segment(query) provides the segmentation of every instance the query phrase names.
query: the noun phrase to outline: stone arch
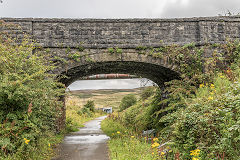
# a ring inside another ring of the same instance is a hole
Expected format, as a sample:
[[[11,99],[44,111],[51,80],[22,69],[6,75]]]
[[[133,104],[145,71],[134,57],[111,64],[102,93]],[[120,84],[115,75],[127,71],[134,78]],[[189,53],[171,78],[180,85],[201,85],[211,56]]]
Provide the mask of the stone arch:
[[[129,52],[117,53],[108,53],[105,49],[104,51],[91,54],[91,53],[80,57],[80,58],[73,60],[69,60],[67,64],[60,65],[57,70],[59,76],[64,78],[60,78],[61,82],[68,86],[75,81],[81,77],[97,74],[112,73],[116,73],[131,74],[150,79],[160,86],[161,86],[166,82],[175,79],[179,79],[179,74],[176,70],[176,65],[170,63],[167,57],[159,58],[144,54],[140,54],[135,52]]]
[[[159,87],[164,88],[164,82],[166,82],[175,79],[179,79],[179,74],[176,70],[177,66],[173,64],[168,60],[167,56],[161,58],[152,56],[145,54],[140,54],[135,51],[130,52],[129,49],[126,52],[124,49],[122,53],[110,53],[106,50],[88,50],[88,54],[84,54],[76,59],[68,59],[69,55],[63,54],[59,55],[65,55],[61,57],[58,63],[58,67],[55,69],[54,73],[58,75],[59,79],[66,87],[81,77],[86,76],[97,74],[112,73],[118,73],[131,74],[143,77],[143,78],[147,78],[151,80],[156,83]],[[65,127],[65,105],[62,109],[62,115],[58,121],[59,130]],[[64,102],[64,96],[60,99]]]

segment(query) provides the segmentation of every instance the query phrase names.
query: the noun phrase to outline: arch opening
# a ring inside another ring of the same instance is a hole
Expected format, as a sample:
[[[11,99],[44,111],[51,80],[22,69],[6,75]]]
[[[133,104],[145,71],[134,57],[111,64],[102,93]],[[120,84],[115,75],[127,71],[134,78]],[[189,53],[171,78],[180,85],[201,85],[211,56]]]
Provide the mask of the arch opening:
[[[72,83],[77,80],[81,77],[89,76],[99,74],[108,74],[115,73],[124,74],[137,75],[135,76],[146,78],[154,82],[160,87],[164,85],[164,82],[167,82],[174,79],[179,79],[179,74],[176,72],[168,68],[164,67],[163,66],[149,63],[142,62],[126,61],[110,61],[106,62],[101,62],[91,63],[74,67],[60,74],[65,76],[59,80],[67,87]]]
[[[156,64],[152,63],[143,62],[131,61],[106,61],[102,62],[93,62],[85,64],[80,65],[76,65],[76,67],[73,67],[67,70],[68,71],[63,71],[59,76],[59,80],[67,87],[75,81],[82,77],[99,74],[108,74],[115,73],[124,74],[137,75],[135,76],[146,78],[152,81],[157,84],[159,88],[164,88],[164,82],[166,82],[170,81],[174,79],[178,79],[180,78],[179,73],[161,65]],[[60,128],[64,128],[65,124],[66,114],[66,110],[65,105],[62,109],[62,113],[63,113],[59,120]],[[65,98],[63,96],[61,100],[65,102]]]

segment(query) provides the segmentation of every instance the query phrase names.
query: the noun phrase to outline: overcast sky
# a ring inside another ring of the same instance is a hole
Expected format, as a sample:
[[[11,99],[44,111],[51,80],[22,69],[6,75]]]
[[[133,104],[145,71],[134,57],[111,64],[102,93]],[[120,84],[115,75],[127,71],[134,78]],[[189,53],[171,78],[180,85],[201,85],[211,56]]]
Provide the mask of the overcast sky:
[[[229,11],[236,14],[239,12],[240,0],[1,0],[4,2],[0,4],[0,17],[44,17],[71,18],[165,18],[184,17],[207,16],[216,16],[220,14],[224,15]]]
[[[218,16],[219,14],[226,15],[229,11],[234,14],[238,14],[240,11],[240,0],[1,0],[3,1],[0,5],[0,17],[27,17],[50,18],[168,18],[191,17]],[[137,80],[128,80],[100,81],[92,81],[94,80],[86,82],[80,81],[73,84],[69,87],[72,89],[94,88],[107,88],[105,87],[116,88],[120,86],[126,88],[134,88],[140,82]]]
[[[152,85],[152,81],[143,81],[139,79],[115,79],[113,80],[82,80],[76,81],[69,86],[68,88],[71,90],[77,90],[82,89],[80,90],[95,89],[113,89],[111,88],[118,89],[130,89],[137,88],[145,86],[150,86]]]

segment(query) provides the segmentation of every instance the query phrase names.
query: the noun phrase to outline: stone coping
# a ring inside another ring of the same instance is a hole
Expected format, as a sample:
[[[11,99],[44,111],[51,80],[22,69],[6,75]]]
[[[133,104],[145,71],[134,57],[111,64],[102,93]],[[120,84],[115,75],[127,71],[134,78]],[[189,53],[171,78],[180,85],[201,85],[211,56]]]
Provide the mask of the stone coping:
[[[0,18],[2,20],[10,22],[16,22],[14,21],[23,22],[55,22],[60,23],[58,22],[67,23],[71,23],[88,22],[97,23],[95,22],[106,23],[124,23],[122,22],[128,23],[145,22],[145,23],[164,22],[192,22],[207,21],[228,22],[228,21],[232,22],[237,21],[235,22],[240,22],[240,16],[217,16],[213,17],[203,17],[183,18],[171,18],[166,19],[150,18],[138,18],[118,19],[100,19],[80,18],[79,19],[73,18],[12,18],[4,17]]]

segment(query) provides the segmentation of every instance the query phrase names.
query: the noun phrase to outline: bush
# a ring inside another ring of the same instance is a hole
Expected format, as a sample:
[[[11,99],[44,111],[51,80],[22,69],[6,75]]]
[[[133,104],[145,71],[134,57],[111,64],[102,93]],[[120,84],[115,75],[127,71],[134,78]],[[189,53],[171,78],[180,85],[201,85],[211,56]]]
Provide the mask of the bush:
[[[36,50],[35,44],[29,39],[25,37],[20,44],[16,42],[6,35],[0,35],[0,129],[0,157],[6,157],[14,155],[20,159],[33,159],[32,155],[33,155],[32,151],[36,150],[37,147],[41,138],[47,137],[48,133],[53,131],[57,128],[56,123],[57,119],[61,116],[60,112],[62,105],[58,98],[64,93],[63,85],[59,83],[53,78],[56,76],[49,73],[54,68],[53,65],[45,63],[46,57],[39,52],[32,52]]]
[[[126,109],[123,114],[122,118],[123,124],[129,127],[135,129],[133,130],[141,132],[144,130],[151,129],[152,125],[152,120],[150,116],[151,111],[153,106],[148,103],[152,101],[152,99],[151,99],[144,101],[140,101],[138,102],[134,105]]]
[[[88,100],[86,104],[84,105],[83,110],[85,109],[89,109],[90,112],[95,112],[94,101]],[[83,113],[85,113],[84,110]],[[87,110],[86,111],[87,113]]]
[[[124,96],[121,101],[119,108],[120,108],[120,111],[122,111],[129,107],[133,105],[137,102],[137,100],[135,96],[131,94]]]
[[[89,116],[90,118],[93,114],[93,112],[91,112],[89,108],[83,107],[85,108],[81,108],[83,109],[81,110],[83,114]]]
[[[142,100],[144,100],[148,98],[154,94],[154,88],[152,87],[148,87],[142,91],[140,96]]]
[[[238,159],[240,155],[239,153],[240,141],[240,134],[239,132],[240,128],[239,126],[240,122],[239,118],[240,114],[240,82],[236,80],[233,84],[225,75],[219,74],[215,79],[213,84],[209,85],[201,85],[205,87],[200,87],[196,93],[196,98],[191,99],[187,108],[179,112],[177,120],[174,126],[174,132],[173,137],[175,146],[183,155],[184,159],[192,157],[189,155],[190,151],[197,148],[201,150],[201,154],[200,155],[202,159],[215,159],[217,154],[223,155],[224,154],[227,159]]]

